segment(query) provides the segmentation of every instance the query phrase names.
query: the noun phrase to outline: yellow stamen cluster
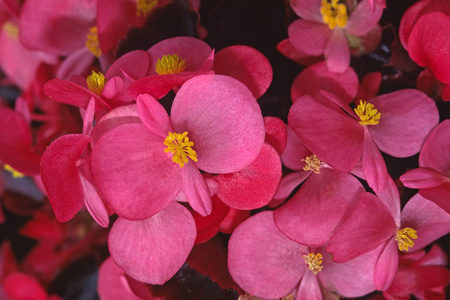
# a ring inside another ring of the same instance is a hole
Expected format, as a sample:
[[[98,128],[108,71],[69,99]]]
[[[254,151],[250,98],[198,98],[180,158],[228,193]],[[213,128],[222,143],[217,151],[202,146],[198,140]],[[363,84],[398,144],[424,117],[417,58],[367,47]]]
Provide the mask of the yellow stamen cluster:
[[[343,3],[338,4],[338,0],[331,0],[331,2],[326,0],[322,0],[320,11],[324,23],[328,25],[330,29],[334,29],[337,25],[342,28],[347,24],[348,17],[347,12],[347,7]]]
[[[315,253],[310,253],[307,255],[303,255],[303,258],[305,258],[305,263],[308,264],[309,269],[316,275],[323,269],[323,267],[322,265],[321,267],[323,255],[322,257],[321,253],[313,254]]]
[[[147,17],[151,12],[158,2],[157,0],[137,0],[137,11],[136,13],[138,17]]]
[[[198,161],[196,152],[191,147],[195,144],[187,138],[188,132],[186,131],[182,134],[169,132],[169,133],[164,142],[167,147],[164,151],[166,152],[170,152],[173,154],[172,161],[179,164],[181,168],[184,167],[184,163],[188,163],[188,156],[192,160],[196,162]]]
[[[100,57],[101,53],[100,44],[99,46],[98,31],[97,26],[93,26],[95,27],[91,27],[88,34],[87,33],[86,47],[89,51],[97,57]]]
[[[320,173],[321,164],[322,166],[323,162],[318,157],[313,154],[313,155],[306,157],[306,159],[303,159],[301,160],[305,162],[305,166],[303,168],[304,171],[308,171],[311,170],[315,173],[317,174]]]
[[[381,115],[374,107],[374,105],[365,101],[360,100],[360,104],[354,109],[355,113],[359,116],[361,121],[359,123],[362,125],[375,125],[379,124],[379,122]]]
[[[6,32],[11,39],[18,39],[19,33],[19,27],[16,25],[10,22],[5,22],[2,29]]]
[[[22,173],[14,169],[14,168],[7,164],[6,164],[3,166],[4,170],[5,170],[11,173],[13,178],[22,178],[26,176]]]
[[[155,71],[160,75],[176,74],[184,71],[186,67],[186,63],[184,59],[175,54],[171,54],[173,55],[163,55],[163,57],[157,61],[155,68]]]
[[[397,241],[398,245],[400,251],[407,251],[410,249],[409,248],[413,247],[415,243],[414,243],[413,239],[417,239],[418,237],[416,233],[417,233],[417,231],[411,228],[407,227],[397,231],[395,240]]]
[[[87,77],[87,85],[89,90],[100,97],[104,88],[106,81],[104,75],[100,72],[98,72],[92,71],[92,74]]]

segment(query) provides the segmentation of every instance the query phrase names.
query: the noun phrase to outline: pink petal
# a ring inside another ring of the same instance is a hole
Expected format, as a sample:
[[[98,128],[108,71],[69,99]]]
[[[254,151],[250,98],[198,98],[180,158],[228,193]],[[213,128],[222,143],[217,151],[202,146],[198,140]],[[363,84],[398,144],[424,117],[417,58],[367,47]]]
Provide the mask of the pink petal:
[[[372,126],[368,125],[367,128],[381,151],[396,157],[406,157],[411,156],[419,152],[424,141],[428,134],[439,123],[439,114],[436,106],[433,100],[420,91],[411,89],[406,89],[375,97],[370,101],[381,115],[379,124]]]
[[[212,205],[212,212],[207,217],[202,216],[196,212],[192,212],[192,214],[196,223],[197,233],[196,244],[203,243],[211,239],[218,233],[221,222],[225,219],[230,209],[227,205],[222,202],[216,195],[211,197]]]
[[[312,171],[301,171],[297,172],[291,173],[285,176],[281,179],[279,187],[276,193],[273,198],[274,198],[269,204],[270,207],[276,207],[286,200],[293,191],[297,187],[311,175]]]
[[[135,78],[141,78],[145,76],[148,71],[148,67],[150,60],[149,56],[147,52],[142,50],[136,50],[127,53],[122,56],[115,61],[108,69],[105,75],[106,78],[111,78],[114,76],[118,76],[122,77],[124,71],[131,76]]]
[[[95,57],[87,48],[83,47],[73,52],[64,59],[57,69],[55,77],[58,79],[70,80],[72,76],[82,74],[86,74],[91,67],[94,61]]]
[[[41,284],[37,280],[30,276],[23,273],[15,272],[3,278],[2,283],[3,289],[10,299],[17,300],[25,300],[29,299],[38,300],[47,300],[47,294],[45,290]],[[32,298],[29,296],[32,295]]]
[[[402,228],[410,227],[416,230],[418,238],[414,241],[415,243],[411,251],[417,251],[444,235],[450,233],[450,214],[434,203],[424,198],[421,195],[417,194],[409,200],[403,209],[401,215],[402,225],[401,223]]]
[[[287,139],[287,135],[286,126],[282,120],[276,117],[267,116],[264,117],[265,133],[265,142],[269,143],[272,146],[276,149],[279,155],[283,153],[286,147]]]
[[[436,170],[447,177],[449,174],[448,166],[450,165],[450,145],[448,141],[450,140],[450,120],[443,120],[439,125],[434,128],[427,138],[423,145],[419,158],[419,166],[429,168]]]
[[[205,172],[214,173],[232,173],[240,170],[251,164],[259,154],[264,141],[265,130],[260,108],[252,94],[247,87],[237,80],[227,76],[219,75],[203,75],[194,77],[183,85],[178,92],[174,100],[171,112],[172,124],[176,132],[188,131],[190,140],[194,142],[193,148],[198,156],[197,167]]]
[[[307,253],[307,248],[297,243],[290,240],[286,237],[278,230],[273,222],[273,215],[271,211],[264,211],[250,218],[236,228],[229,241],[228,267],[231,275],[238,285],[250,294],[260,297],[273,299],[283,297],[295,287],[303,276],[306,268],[302,255]]]
[[[336,72],[340,73],[345,72],[348,68],[350,64],[350,50],[346,36],[344,30],[340,28],[336,28],[332,31],[332,35],[330,36],[323,52],[325,56],[327,61],[327,65],[328,69],[332,72]]]
[[[322,18],[320,13],[321,1],[315,0],[294,0],[289,2],[289,3],[291,7],[297,15],[303,18],[303,19],[318,22],[323,22]]]
[[[325,49],[333,33],[333,31],[328,28],[328,26],[323,23],[319,23],[311,21],[303,20],[296,20],[289,26],[288,30],[289,38],[293,46],[297,49],[307,54],[312,55],[320,55],[324,54]]]
[[[376,26],[383,12],[383,8],[379,5],[375,5],[374,9],[370,7],[369,1],[360,1],[352,13],[349,18],[345,27],[345,31],[350,34],[356,36],[361,36],[367,33],[375,26]]]
[[[322,160],[337,170],[344,172],[350,172],[356,164],[361,158],[364,134],[362,126],[352,118],[346,114],[338,107],[333,104],[320,103],[311,96],[304,96],[294,103],[289,113],[288,118],[289,125],[306,146],[309,149]]]
[[[232,208],[231,207],[225,219],[221,222],[219,229],[222,232],[227,234],[231,234],[237,226],[250,217],[251,211],[247,211],[239,210]]]
[[[397,227],[401,226],[400,225],[400,215],[401,205],[399,191],[397,185],[389,175],[387,179],[387,184],[385,189],[376,192],[378,199],[384,204],[391,214]]]
[[[392,237],[385,245],[383,244],[380,246],[385,246],[379,258],[375,267],[375,274],[374,283],[377,290],[383,291],[387,289],[392,283],[396,275],[398,269],[399,263],[399,254],[397,241]]]
[[[419,193],[421,196],[435,203],[443,209],[449,213],[450,213],[450,201],[448,201],[450,193],[450,182],[448,182],[433,188],[423,189],[420,190]]]
[[[428,67],[436,78],[443,83],[450,83],[450,64],[446,58],[448,53],[450,50],[450,42],[447,38],[450,33],[450,17],[440,12],[431,12],[420,17],[411,31],[408,41],[407,49],[412,60],[422,67]]]
[[[383,158],[377,146],[371,136],[366,127],[364,133],[364,141],[362,155],[362,161],[364,176],[367,182],[372,189],[376,192],[383,190],[387,184],[388,176],[387,168]]]
[[[311,66],[310,66],[304,70],[297,76],[292,85],[291,92],[291,98],[294,103],[300,96],[309,95],[313,96],[321,90],[324,90],[338,95],[341,99],[349,104],[353,101],[358,89],[358,78],[355,72],[352,68],[348,68],[344,73],[334,73],[329,71],[326,62],[320,62]]]
[[[374,249],[379,245],[391,237],[396,233],[397,228],[391,214],[386,207],[375,195],[368,193],[364,193],[360,196],[358,204],[352,215],[346,221],[335,235],[330,240],[327,247],[327,251],[333,254],[333,262],[345,262]]]
[[[274,221],[279,230],[291,239],[303,245],[312,246],[319,246],[327,243],[333,233],[348,217],[356,206],[359,196],[364,190],[359,181],[351,175],[322,167],[319,174],[312,174],[304,183],[300,189],[289,201],[279,208],[274,211]]]
[[[154,133],[159,136],[165,139],[168,135],[169,132],[174,132],[173,128],[171,124],[170,119],[168,114],[162,105],[155,99],[151,96],[147,94],[143,94],[137,97],[137,108],[139,113],[139,117],[147,128]]]
[[[400,179],[405,186],[410,188],[417,189],[424,189],[436,187],[440,185],[450,181],[449,178],[446,177],[432,169],[426,168],[419,168],[407,172],[400,177]]]
[[[200,172],[193,162],[189,162],[182,168],[183,180],[183,190],[187,200],[193,209],[201,215],[204,216],[211,214],[212,208],[212,204],[211,199],[210,192]]]
[[[276,48],[281,54],[294,61],[302,65],[310,65],[318,62],[322,60],[323,60],[323,58],[319,56],[315,56],[309,55],[303,52],[296,49],[291,43],[289,38],[288,38],[284,40],[283,40],[277,44]]]
[[[111,229],[108,241],[109,250],[114,261],[126,274],[139,281],[151,284],[163,284],[173,276],[184,263],[192,248],[196,237],[195,223],[189,211],[180,204],[173,202],[162,211],[146,220],[140,221],[131,221],[121,218],[116,221]]]
[[[307,270],[304,275],[300,283],[299,289],[297,295],[297,299],[302,299],[321,300],[323,299],[318,278],[314,273],[308,270]]]
[[[283,165],[290,169],[295,170],[302,170],[305,165],[305,161],[306,157],[313,155],[305,146],[297,136],[290,126],[286,126],[287,132],[287,143],[286,148],[284,152],[281,156],[281,158]]]
[[[41,176],[49,198],[50,203],[57,219],[61,222],[66,222],[73,218],[81,208],[83,204],[84,195],[83,188],[80,178],[77,162],[90,140],[88,136],[77,134],[69,134],[60,137],[48,146],[41,159]]]
[[[114,128],[103,135],[98,141],[93,150],[91,164],[93,176],[99,190],[116,214],[124,218],[132,220],[142,220],[150,217],[160,211],[176,198],[182,187],[182,175],[179,165],[173,162],[164,150],[165,146],[162,138],[149,131],[143,124],[125,124]]]
[[[217,53],[214,58],[214,70],[216,74],[228,75],[244,83],[252,92],[256,99],[260,98],[267,90],[272,80],[273,75],[271,66],[269,61],[262,53],[251,47],[242,45],[237,45],[224,48]]]
[[[381,72],[371,72],[364,76],[359,86],[358,91],[355,97],[357,101],[364,99],[366,101],[367,101],[375,97],[378,93],[381,83],[382,79],[382,75]]]
[[[221,174],[217,175],[216,179],[219,183],[219,189],[217,194],[222,201],[229,206],[237,209],[246,210],[250,210],[263,207],[271,201],[278,187],[282,175],[281,162],[278,154],[273,147],[265,143],[261,149],[261,151],[257,158],[247,167],[240,171],[229,174]]]

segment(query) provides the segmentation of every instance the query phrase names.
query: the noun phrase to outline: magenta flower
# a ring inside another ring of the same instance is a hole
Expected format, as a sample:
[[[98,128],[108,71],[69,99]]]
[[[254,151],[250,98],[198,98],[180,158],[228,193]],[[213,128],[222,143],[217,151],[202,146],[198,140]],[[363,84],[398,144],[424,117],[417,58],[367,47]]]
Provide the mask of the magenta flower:
[[[425,198],[436,203],[450,214],[450,172],[449,168],[450,164],[450,120],[445,120],[437,126],[436,126],[427,138],[422,147],[419,158],[419,164],[420,168],[410,171],[401,176],[400,179],[406,187],[420,189],[419,194]]]
[[[335,169],[342,172],[350,172],[361,159],[365,179],[374,190],[382,190],[386,185],[388,174],[380,150],[395,157],[406,157],[416,154],[420,149],[423,142],[430,131],[438,122],[439,115],[434,101],[421,92],[412,89],[398,91],[373,98],[369,103],[362,100],[353,112],[343,101],[329,93],[323,92],[323,96],[304,96],[295,102],[289,113],[288,120],[291,127],[300,139],[316,156]],[[411,126],[412,120],[418,126]]]
[[[349,67],[350,61],[350,48],[355,41],[360,37],[368,33],[372,28],[376,26],[384,9],[375,4],[375,10],[371,8],[368,1],[361,1],[354,7],[349,7],[342,3],[338,3],[338,0],[326,1],[328,0],[297,0],[290,2],[292,9],[303,19],[294,21],[290,26],[288,30],[289,38],[293,46],[304,53],[317,56],[323,54],[326,58],[328,67],[331,72],[343,72]]]
[[[250,218],[236,228],[229,241],[228,268],[234,280],[248,293],[266,299],[276,299],[287,295],[291,293],[299,299],[322,299],[321,286],[345,297],[357,297],[362,296],[375,290],[373,281],[376,258],[381,249],[377,249],[343,264],[337,264],[332,261],[330,255],[324,251],[326,247],[310,248],[289,239],[278,230],[273,221],[273,212],[265,211]]]
[[[251,93],[242,83],[228,76],[216,75],[195,76],[189,80],[180,88],[173,102],[170,117],[161,105],[149,95],[140,95],[137,100],[137,107],[142,123],[131,123],[118,126],[102,135],[95,145],[92,155],[92,169],[95,182],[108,203],[117,214],[125,219],[136,220],[146,219],[158,212],[174,200],[182,190],[191,206],[202,215],[208,215],[211,211],[210,193],[199,170],[215,174],[236,172],[250,165],[260,153],[264,138],[264,125],[259,106]]]

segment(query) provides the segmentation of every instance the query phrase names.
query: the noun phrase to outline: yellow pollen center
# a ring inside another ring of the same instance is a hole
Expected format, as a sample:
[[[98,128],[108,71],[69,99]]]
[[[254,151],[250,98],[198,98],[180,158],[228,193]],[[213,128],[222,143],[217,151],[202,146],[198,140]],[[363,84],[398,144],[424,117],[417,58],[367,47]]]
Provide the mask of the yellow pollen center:
[[[414,243],[413,239],[417,239],[418,237],[416,233],[417,233],[417,231],[411,228],[407,227],[397,231],[395,240],[397,241],[398,245],[400,251],[408,251],[410,247],[414,247]]]
[[[337,4],[339,0],[331,0],[331,3],[327,0],[322,0],[320,11],[324,23],[328,25],[330,29],[334,29],[337,25],[342,28],[346,25],[348,18],[347,11],[347,7],[341,3]]]
[[[104,88],[106,81],[104,75],[100,72],[98,72],[92,71],[92,74],[87,77],[87,85],[89,90],[95,94],[100,97]]]
[[[311,170],[315,173],[317,174],[320,173],[320,168],[323,163],[318,157],[313,154],[313,155],[306,157],[306,159],[303,159],[301,160],[305,162],[305,166],[303,168],[304,171],[308,171]]]
[[[8,35],[11,39],[17,39],[19,35],[19,27],[16,25],[10,22],[5,22],[3,26],[3,29]]]
[[[173,55],[163,55],[163,57],[157,61],[155,68],[155,71],[160,75],[176,74],[184,71],[186,67],[186,63],[184,59],[175,54],[171,54]]]
[[[147,17],[156,5],[158,2],[158,0],[137,0],[137,11],[136,13],[138,17]]]
[[[167,152],[171,152],[173,154],[172,161],[179,164],[181,168],[185,166],[183,165],[188,162],[188,156],[192,160],[196,162],[198,161],[196,152],[191,147],[195,144],[187,138],[188,132],[186,131],[182,134],[169,132],[168,136],[165,139],[164,144],[168,147],[163,151]]]
[[[360,117],[360,122],[358,122],[362,125],[375,125],[379,124],[379,122],[381,115],[374,107],[374,105],[365,101],[360,100],[360,104],[354,110],[356,114]]]
[[[11,173],[13,178],[22,178],[26,176],[22,173],[14,169],[14,168],[7,164],[6,164],[3,166],[4,170],[5,170]]]
[[[305,263],[308,264],[309,269],[316,275],[323,269],[323,267],[322,265],[321,267],[323,255],[322,257],[321,253],[313,254],[315,253],[310,253],[307,255],[303,255],[303,258],[305,258]]]
[[[86,47],[89,51],[97,57],[97,58],[100,57],[101,53],[100,44],[99,46],[98,31],[97,26],[93,26],[95,27],[91,27],[88,34],[87,33]]]

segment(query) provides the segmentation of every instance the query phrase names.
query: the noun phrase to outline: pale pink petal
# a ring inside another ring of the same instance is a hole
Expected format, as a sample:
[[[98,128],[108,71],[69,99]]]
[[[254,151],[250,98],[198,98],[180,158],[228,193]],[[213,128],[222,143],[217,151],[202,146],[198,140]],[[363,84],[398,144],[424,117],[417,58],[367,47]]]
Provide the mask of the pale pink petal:
[[[302,65],[306,65],[306,66],[319,62],[323,60],[323,57],[319,56],[315,56],[309,55],[303,52],[296,49],[291,43],[289,38],[288,38],[284,40],[283,40],[277,44],[276,48],[281,54],[294,61]]]
[[[77,162],[90,140],[88,136],[77,134],[67,134],[59,138],[49,145],[43,155],[41,161],[41,176],[49,198],[50,203],[57,219],[61,222],[66,222],[73,218],[81,208],[83,204],[84,195],[83,188],[80,178]]]
[[[406,157],[411,156],[419,152],[425,139],[430,132],[439,122],[439,114],[435,102],[422,92],[412,89],[405,89],[373,98],[370,101],[381,115],[379,124],[375,125],[367,125],[368,130],[381,151],[396,157]]]
[[[413,251],[417,251],[444,235],[450,233],[450,214],[434,203],[426,199],[417,193],[415,196],[408,201],[402,211],[401,218],[402,221],[401,228],[409,227],[417,230],[417,234],[418,238],[414,240],[414,246],[410,249]]]
[[[383,190],[387,184],[388,176],[387,168],[383,158],[377,146],[371,136],[368,130],[365,127],[364,134],[364,141],[362,155],[362,161],[364,176],[366,180],[369,185],[375,192]]]
[[[273,74],[271,66],[269,61],[262,53],[251,47],[242,45],[236,45],[224,48],[217,53],[214,58],[214,70],[216,74],[228,75],[244,83],[252,92],[255,98],[257,99],[263,95],[267,90],[272,80]]]
[[[350,172],[361,158],[364,135],[364,131],[361,125],[351,117],[345,114],[337,105],[318,102],[312,96],[303,96],[297,101],[292,106],[288,116],[288,121],[289,125],[306,146],[309,149],[318,157],[332,167],[342,172]]]
[[[280,118],[269,116],[264,117],[265,133],[265,142],[269,143],[272,146],[276,149],[279,155],[283,153],[286,147],[287,140],[287,136],[286,125]]]
[[[197,167],[205,172],[214,173],[233,173],[246,167],[255,160],[259,154],[264,141],[265,130],[260,108],[252,94],[245,85],[233,78],[222,75],[203,75],[192,78],[181,87],[174,100],[171,112],[171,118],[174,129],[180,133],[187,131],[189,139],[194,143],[193,148],[198,156]]]
[[[125,71],[130,77],[137,78],[141,78],[145,76],[148,71],[148,67],[150,59],[148,53],[142,50],[136,50],[127,53],[122,56],[116,60],[114,62],[108,69],[104,76],[107,78],[111,78],[114,76],[118,76],[122,77]]]
[[[336,72],[340,73],[345,72],[348,68],[350,64],[350,50],[346,36],[344,30],[340,28],[335,28],[332,33],[327,43],[323,52],[325,56],[327,61],[327,65],[328,69],[332,72]]]
[[[307,299],[316,300],[321,300],[323,299],[318,278],[312,271],[308,270],[307,270],[304,275],[300,283],[299,288],[297,294],[297,300]]]
[[[450,165],[450,143],[448,142],[450,139],[450,120],[443,120],[439,125],[434,128],[427,138],[423,145],[419,158],[419,166],[429,168],[439,171],[442,175],[448,176],[449,174],[448,166]]]
[[[303,276],[307,266],[301,256],[308,253],[307,248],[285,237],[276,227],[273,221],[273,213],[270,211],[264,211],[248,219],[236,228],[229,241],[228,267],[231,275],[238,285],[242,287],[247,292],[255,296],[273,299],[283,297],[295,287]]]
[[[311,175],[312,171],[301,171],[297,172],[291,173],[285,176],[281,179],[279,188],[273,198],[274,198],[269,204],[270,207],[275,207],[279,205],[288,198],[288,197],[292,192],[297,187],[305,180]]]
[[[311,66],[302,71],[296,78],[293,83],[291,89],[291,98],[294,103],[299,97],[306,95],[311,95],[313,96],[321,90],[324,90],[335,94],[348,103],[348,104],[352,102],[358,90],[358,78],[353,68],[348,68],[344,73],[339,73],[329,72],[326,62],[322,61]]]
[[[440,173],[432,169],[426,168],[419,168],[407,172],[400,177],[400,179],[405,186],[410,188],[417,189],[424,189],[436,187],[440,185],[450,181],[448,177],[444,176]]]
[[[328,28],[327,24],[304,20],[296,20],[289,26],[288,30],[289,38],[293,46],[297,49],[307,54],[316,56],[324,54],[325,49],[333,33],[333,31]]]
[[[219,184],[219,189],[217,194],[222,201],[229,206],[237,209],[246,210],[250,210],[260,208],[268,204],[272,199],[278,187],[282,174],[282,168],[279,156],[275,149],[266,142],[261,149],[261,151],[257,158],[247,167],[237,172],[228,174],[221,174],[217,175],[216,179]]]
[[[180,166],[172,161],[168,153],[164,152],[165,147],[163,138],[151,132],[142,124],[135,123],[118,126],[104,134],[97,142],[92,154],[91,166],[95,183],[107,202],[118,215],[124,218],[134,220],[141,220],[146,219],[157,213],[172,202],[182,188],[182,176]]]
[[[136,280],[151,284],[163,284],[173,276],[184,263],[192,248],[196,237],[196,232],[194,219],[188,210],[178,203],[174,202],[158,213],[145,220],[139,221],[131,221],[121,218],[117,219],[112,228],[109,235],[108,242],[109,250],[114,261],[128,275]]]
[[[288,2],[296,14],[306,20],[314,21],[319,22],[323,22],[322,19],[320,12],[321,2],[320,0],[293,0]]]
[[[397,228],[391,214],[383,203],[374,195],[370,193],[362,193],[357,206],[353,213],[330,240],[327,247],[327,251],[333,254],[333,261],[338,262],[345,262],[374,249],[379,245],[387,240],[395,234]]]
[[[183,191],[187,200],[193,209],[201,215],[206,216],[210,214],[212,210],[212,205],[210,193],[205,181],[200,172],[193,162],[189,162],[182,167],[183,181]]]
[[[397,270],[399,265],[399,255],[397,241],[392,237],[387,243],[380,245],[385,247],[384,248],[379,258],[375,267],[375,272],[374,283],[377,290],[385,291],[392,283],[396,275]]]
[[[351,175],[326,168],[322,168],[319,174],[312,174],[304,183],[300,189],[289,201],[279,208],[274,211],[274,221],[279,230],[291,239],[303,245],[312,246],[319,246],[327,243],[333,233],[350,215],[356,206],[360,194],[364,192],[364,188],[358,180]]]
[[[375,26],[376,26],[383,12],[383,8],[376,4],[373,10],[368,2],[369,1],[360,1],[356,7],[356,8],[351,14],[349,18],[345,27],[345,31],[350,34],[355,36],[359,36],[363,35],[367,33]]]
[[[151,96],[147,94],[143,94],[137,97],[137,107],[140,118],[144,124],[148,129],[164,139],[167,137],[169,132],[174,132],[173,128],[171,124],[169,116],[167,112],[161,104],[155,99]]]

